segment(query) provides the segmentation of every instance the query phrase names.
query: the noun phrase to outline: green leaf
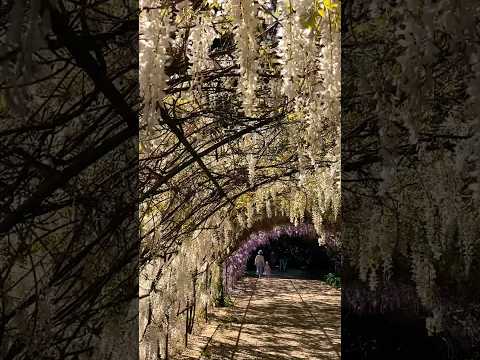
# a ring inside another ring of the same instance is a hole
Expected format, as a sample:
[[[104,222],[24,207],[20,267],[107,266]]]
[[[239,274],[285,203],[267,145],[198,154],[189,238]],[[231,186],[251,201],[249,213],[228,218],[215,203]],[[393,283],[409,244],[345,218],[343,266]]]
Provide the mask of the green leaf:
[[[333,3],[331,0],[323,0],[323,3],[325,7],[329,10],[334,10],[337,6],[338,8],[338,4]]]

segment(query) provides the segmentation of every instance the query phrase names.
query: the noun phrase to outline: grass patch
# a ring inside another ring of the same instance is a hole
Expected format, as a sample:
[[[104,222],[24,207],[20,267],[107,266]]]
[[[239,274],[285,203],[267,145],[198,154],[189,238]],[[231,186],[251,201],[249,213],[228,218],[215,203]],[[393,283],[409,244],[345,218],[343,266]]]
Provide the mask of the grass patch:
[[[340,276],[337,275],[332,273],[328,273],[324,278],[324,281],[329,285],[338,289],[339,288],[341,287],[341,280]]]

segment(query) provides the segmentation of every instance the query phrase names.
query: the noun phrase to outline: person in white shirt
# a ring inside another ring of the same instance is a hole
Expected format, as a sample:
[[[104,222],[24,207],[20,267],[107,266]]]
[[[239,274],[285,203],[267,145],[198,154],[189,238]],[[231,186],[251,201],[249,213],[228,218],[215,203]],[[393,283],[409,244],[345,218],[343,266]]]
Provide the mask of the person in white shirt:
[[[257,270],[257,274],[259,278],[261,277],[264,271],[265,265],[265,261],[262,250],[259,250],[258,253],[255,258],[255,265]]]

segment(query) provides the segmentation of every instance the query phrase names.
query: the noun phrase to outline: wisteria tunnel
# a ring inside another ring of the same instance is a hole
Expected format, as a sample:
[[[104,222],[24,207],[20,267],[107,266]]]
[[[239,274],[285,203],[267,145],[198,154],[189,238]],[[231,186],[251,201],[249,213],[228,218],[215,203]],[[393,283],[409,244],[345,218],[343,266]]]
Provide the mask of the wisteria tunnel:
[[[8,0],[0,2],[0,337],[0,360],[97,360],[114,359],[165,360],[328,360],[403,360],[407,359],[480,360],[480,40],[480,1],[237,0]]]
[[[185,254],[183,258],[178,256],[162,260],[160,264],[171,269],[145,267],[145,278],[160,271],[170,271],[169,275],[162,274],[165,283],[156,303],[148,285],[158,287],[158,281],[143,282],[142,287],[148,296],[142,300],[141,309],[149,314],[141,326],[144,344],[145,357],[157,356],[182,359],[194,359],[206,352],[213,358],[223,359],[234,356],[238,359],[259,356],[263,358],[291,358],[297,356],[338,356],[340,349],[340,300],[339,285],[340,254],[340,246],[335,224],[324,224],[320,237],[308,214],[301,223],[286,216],[272,214],[246,228],[237,234],[231,233],[228,226],[220,235],[228,238],[228,245],[218,246],[219,238],[202,238],[202,232],[197,232],[195,240],[207,245],[202,247],[193,241],[188,250],[197,254],[190,258]],[[310,322],[316,320],[308,328],[316,338],[318,346],[298,352],[305,347],[300,337],[289,345],[274,346],[266,333],[285,332],[296,339],[298,331],[305,333],[305,322]],[[259,278],[254,262],[260,249],[272,270]],[[233,317],[235,320],[221,327],[217,323],[222,316],[224,321]],[[291,315],[300,309],[305,315],[301,323],[298,316]],[[253,340],[258,345],[263,342],[263,350],[255,350],[256,346],[248,343]],[[182,273],[182,269],[195,268],[194,272]],[[179,299],[178,290],[187,295]],[[330,286],[325,282],[329,274],[331,279]],[[169,298],[165,296],[167,291],[171,291],[173,295]],[[152,328],[156,329],[154,335],[148,333]],[[209,329],[214,326],[218,326],[213,333]],[[212,260],[205,261],[210,255]]]
[[[140,209],[144,263],[141,268],[140,289],[140,347],[142,360],[182,357],[198,358],[204,352],[215,358],[313,358],[313,353],[295,354],[301,349],[308,350],[303,342],[316,337],[318,348],[309,350],[328,356],[339,356],[340,320],[339,261],[339,238],[335,231],[340,212],[340,55],[339,6],[335,3],[298,2],[294,12],[288,1],[233,1],[180,2],[174,6],[155,8],[155,1],[145,1],[141,15],[140,60],[140,85],[144,102],[140,134],[140,162],[146,166],[140,176],[146,195]],[[269,262],[265,276],[256,277],[251,263],[259,250],[264,251],[263,261]],[[285,333],[285,343],[276,348],[274,333]],[[212,335],[205,335],[220,317],[223,325]],[[298,310],[303,314],[302,321],[289,315]],[[313,13],[310,26],[304,22]],[[229,309],[222,318],[221,309]],[[256,347],[248,341],[259,341]]]

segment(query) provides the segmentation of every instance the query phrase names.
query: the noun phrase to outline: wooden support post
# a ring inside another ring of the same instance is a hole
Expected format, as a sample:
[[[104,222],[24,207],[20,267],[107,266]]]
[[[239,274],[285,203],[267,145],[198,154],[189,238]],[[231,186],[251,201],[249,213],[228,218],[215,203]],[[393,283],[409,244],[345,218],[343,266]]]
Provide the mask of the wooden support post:
[[[209,283],[209,267],[207,263],[207,265],[205,275],[205,291],[208,295]],[[206,302],[205,305],[205,322],[208,323],[208,302]]]
[[[189,305],[189,300],[187,300],[187,309],[186,313],[185,330],[185,347],[189,346],[188,345],[188,339],[189,321],[189,313],[188,309]]]
[[[193,292],[193,298],[192,302],[190,306],[191,306],[190,312],[191,312],[190,316],[189,333],[192,334],[193,330],[194,323],[195,319],[196,305],[196,285],[197,275],[195,275],[192,280]]]
[[[166,317],[167,322],[166,326],[166,330],[165,345],[165,358],[163,359],[168,360],[169,358],[169,318],[167,314]]]
[[[225,277],[225,293],[228,294],[228,262],[226,266]]]

